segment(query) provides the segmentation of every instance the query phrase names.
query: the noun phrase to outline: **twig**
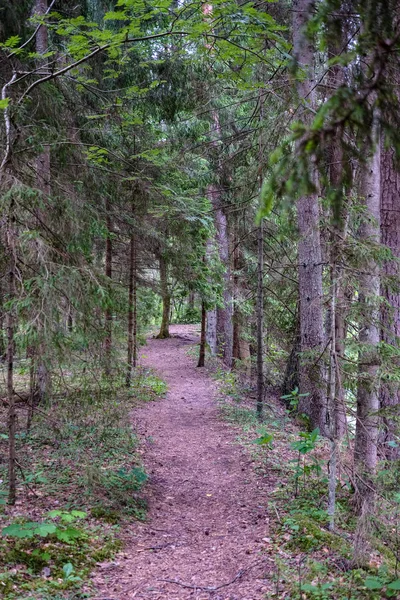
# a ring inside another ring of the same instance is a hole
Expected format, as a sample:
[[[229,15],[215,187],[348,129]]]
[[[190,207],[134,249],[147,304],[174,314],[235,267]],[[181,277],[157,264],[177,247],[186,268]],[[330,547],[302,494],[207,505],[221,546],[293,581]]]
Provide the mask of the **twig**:
[[[24,483],[27,487],[34,495],[36,497],[38,497],[38,495],[34,490],[29,484],[26,480],[26,476],[25,475],[22,467],[20,463],[16,460],[15,461],[16,464],[20,470]]]
[[[215,586],[205,586],[189,584],[175,579],[160,579],[159,581],[170,583],[189,589],[198,590],[208,592],[213,592],[217,591],[234,583],[238,580],[249,570],[253,567],[260,563],[262,561],[258,561],[248,567],[240,570],[237,573],[231,580],[225,583]]]

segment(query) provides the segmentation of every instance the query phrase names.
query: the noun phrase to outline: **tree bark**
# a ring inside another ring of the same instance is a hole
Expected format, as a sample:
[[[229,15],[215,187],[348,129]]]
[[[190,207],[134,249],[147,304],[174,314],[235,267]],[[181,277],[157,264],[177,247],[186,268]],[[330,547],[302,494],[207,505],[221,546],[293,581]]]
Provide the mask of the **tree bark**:
[[[136,365],[136,354],[135,350],[136,340],[135,329],[136,287],[136,275],[135,242],[135,238],[132,233],[130,241],[129,273],[129,289],[128,312],[128,338],[127,359],[127,363],[126,386],[129,387],[131,383],[132,370]]]
[[[0,361],[2,361],[6,358],[7,348],[5,340],[6,339],[5,335],[4,326],[5,322],[4,299],[4,291],[1,278],[0,281]]]
[[[217,352],[221,355],[226,366],[231,368],[232,364],[233,342],[233,306],[230,271],[229,243],[229,239],[227,218],[222,208],[221,199],[221,190],[216,186],[209,186],[209,190],[214,208],[215,221],[216,227],[216,238],[219,256],[223,269],[223,307],[217,307]]]
[[[16,415],[14,389],[14,348],[15,314],[14,307],[11,305],[7,312],[7,388],[8,412],[9,448],[8,483],[9,487],[8,502],[10,505],[14,505],[16,500],[16,449],[15,445],[16,435]],[[14,208],[13,203],[10,207],[10,211],[7,235],[7,241],[9,258],[8,277],[8,302],[14,302],[16,298],[16,240]]]
[[[385,150],[381,149],[381,243],[392,251],[393,259],[384,262],[382,271],[384,278],[382,296],[386,301],[381,310],[381,340],[386,343],[398,348],[400,337],[400,269],[398,261],[400,257],[400,175],[395,165],[395,154],[394,149]],[[383,428],[381,439],[386,457],[390,459],[398,459],[400,455],[400,447],[398,443],[399,426],[398,425],[400,401],[400,387],[398,382],[383,381],[380,390],[380,405],[383,415]],[[400,369],[400,363],[398,359],[394,358],[396,368]]]
[[[49,365],[50,359],[46,340],[44,339],[45,325],[40,318],[38,327],[39,335],[39,342],[36,349],[32,349],[32,356],[38,361],[35,376],[31,381],[35,387],[31,392],[31,396],[37,396],[39,402],[43,402],[50,396],[52,383]],[[40,191],[43,198],[48,198],[51,192],[51,175],[50,146],[47,144],[43,144],[43,150],[36,160],[36,171],[37,187]],[[38,30],[36,36],[36,52],[43,56],[48,50],[48,31],[46,25],[41,25]],[[36,0],[35,5],[35,14],[41,16],[45,14],[48,7],[47,0]],[[47,258],[42,256],[46,251],[39,238],[37,242],[38,246],[38,263],[43,262]],[[39,206],[36,210],[37,224],[40,228],[45,220],[45,216],[42,209]],[[47,60],[43,58],[38,58],[38,69],[47,69]]]
[[[331,325],[331,335],[330,369],[334,368],[330,375],[330,388],[335,390],[334,399],[330,404],[330,429],[331,437],[338,439],[342,438],[347,428],[345,401],[345,390],[342,379],[343,370],[342,366],[345,349],[345,339],[347,330],[346,321],[348,309],[344,278],[344,271],[342,267],[341,253],[343,242],[346,236],[347,210],[345,203],[345,195],[343,175],[346,169],[346,163],[344,159],[344,152],[340,137],[341,132],[337,130],[330,145],[331,152],[329,158],[329,175],[331,191],[333,191],[336,204],[333,208],[333,218],[330,249],[331,283],[332,293],[331,304],[334,308],[334,321]],[[328,83],[334,90],[344,84],[344,74],[343,65],[335,64],[330,67]],[[329,46],[329,59],[335,58],[340,55],[346,43],[345,31],[342,27],[338,38]],[[335,381],[332,383],[333,372],[335,376]],[[332,364],[332,355],[334,359],[334,364]]]
[[[363,266],[359,279],[359,296],[360,322],[359,341],[360,345],[359,356],[359,373],[357,399],[357,415],[354,453],[357,479],[356,504],[361,515],[371,511],[374,499],[374,490],[373,477],[375,473],[377,458],[379,394],[379,385],[377,379],[379,365],[378,346],[380,339],[379,312],[380,282],[380,275],[379,264],[371,255]],[[366,243],[379,244],[380,236],[380,143],[377,142],[369,164],[365,168],[363,187],[366,215],[360,229],[360,238]]]
[[[201,330],[200,345],[198,367],[205,367],[205,357],[206,335],[206,313],[207,313],[204,300],[202,302],[201,313]]]
[[[163,306],[162,319],[159,335],[158,333],[157,338],[160,339],[165,339],[170,337],[169,328],[170,319],[171,301],[171,296],[169,291],[168,282],[168,268],[167,261],[164,255],[161,252],[159,258],[160,279],[161,293]]]
[[[217,312],[216,307],[212,309],[207,311],[206,320],[206,342],[209,348],[211,355],[214,356],[217,354]],[[206,254],[206,262],[209,262],[212,256],[215,249],[215,245],[213,240],[209,238],[207,241]]]
[[[323,435],[327,434],[326,419],[326,384],[323,364],[324,344],[325,346],[322,299],[323,295],[322,284],[322,259],[320,233],[320,214],[318,194],[316,192],[300,198],[297,203],[298,225],[300,238],[298,246],[300,335],[302,356],[300,368],[300,391],[309,395],[302,398],[299,404],[299,411],[308,415],[312,428],[318,427]],[[306,74],[299,78],[297,84],[298,95],[303,104],[302,120],[306,124],[310,122],[310,109],[314,103],[314,47],[306,32],[307,23],[311,16],[315,4],[313,0],[293,0],[293,43],[295,60]],[[314,171],[315,188],[318,186],[317,175]]]
[[[110,281],[111,286],[112,274],[112,257],[113,253],[112,238],[111,239],[112,232],[111,209],[109,197],[107,198],[105,203],[106,219],[106,226],[107,232],[105,254],[105,275]],[[112,335],[112,325],[113,319],[111,305],[108,303],[105,312],[105,330],[104,347],[105,369],[106,374],[110,376],[111,370]]]
[[[263,286],[264,241],[263,232],[263,221],[261,220],[258,230],[258,239],[257,286],[257,416],[260,423],[263,419],[264,382],[263,357],[263,333],[264,315]]]

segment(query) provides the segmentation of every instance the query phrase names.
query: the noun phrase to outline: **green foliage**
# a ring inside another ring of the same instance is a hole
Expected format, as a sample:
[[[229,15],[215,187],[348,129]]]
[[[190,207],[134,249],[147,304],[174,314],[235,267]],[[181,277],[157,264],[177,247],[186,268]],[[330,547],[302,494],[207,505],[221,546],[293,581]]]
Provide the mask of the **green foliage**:
[[[33,538],[37,536],[46,537],[52,535],[59,540],[68,544],[72,544],[83,535],[82,531],[74,527],[68,525],[78,519],[82,519],[86,517],[86,512],[75,510],[69,511],[53,510],[48,513],[48,517],[52,519],[60,519],[61,523],[57,524],[49,522],[33,522],[15,523],[3,528],[1,535],[24,539],[25,538]]]
[[[307,454],[315,449],[317,443],[319,438],[319,432],[320,434],[318,427],[311,432],[300,432],[299,435],[300,439],[297,441],[292,443],[291,446],[293,449],[299,452],[299,454],[303,455]]]
[[[267,448],[271,448],[274,437],[274,435],[275,434],[267,432],[264,428],[260,433],[261,433],[260,437],[256,438],[253,442],[255,444],[262,446],[266,446]]]

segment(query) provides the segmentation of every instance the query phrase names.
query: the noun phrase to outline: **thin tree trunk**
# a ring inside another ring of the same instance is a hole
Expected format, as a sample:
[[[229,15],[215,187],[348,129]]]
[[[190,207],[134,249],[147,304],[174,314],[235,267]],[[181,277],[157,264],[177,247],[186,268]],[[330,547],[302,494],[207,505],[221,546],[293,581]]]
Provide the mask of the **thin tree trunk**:
[[[356,501],[360,514],[364,515],[373,510],[374,494],[374,485],[373,478],[376,470],[377,458],[379,394],[379,385],[377,379],[379,365],[378,348],[380,337],[379,315],[380,277],[379,265],[373,257],[369,257],[362,269],[359,279],[359,294],[360,324],[359,341],[360,345],[359,358],[359,374],[357,398],[357,415],[354,453],[357,479]],[[379,244],[380,234],[380,146],[378,141],[371,160],[365,169],[363,195],[365,199],[366,216],[360,228],[360,237],[365,243]]]
[[[263,225],[263,220],[261,220],[258,230],[258,254],[257,271],[258,275],[257,282],[257,416],[260,422],[263,419],[264,374],[263,369],[263,324],[264,320],[263,315],[264,310],[263,293],[263,260],[264,248]]]
[[[35,388],[35,363],[34,356],[31,356],[29,374],[29,382],[30,380],[28,407],[27,423],[26,428],[29,433],[32,423],[34,410]]]
[[[15,325],[15,312],[13,306],[10,306],[7,313],[7,384],[8,414],[9,448],[8,482],[9,486],[8,503],[14,506],[16,499],[16,448],[15,444],[16,436],[16,416],[13,374],[14,366],[14,349],[15,341],[14,337]],[[13,203],[10,207],[9,223],[7,232],[8,244],[9,262],[8,285],[8,302],[13,303],[16,298],[16,250],[14,206]]]
[[[300,238],[298,246],[300,322],[300,334],[302,358],[300,368],[300,392],[309,395],[302,398],[299,404],[299,411],[308,415],[312,427],[318,427],[322,434],[326,434],[326,384],[323,365],[324,344],[325,340],[324,331],[322,295],[322,259],[320,233],[319,195],[315,192],[300,198],[297,203],[298,225]],[[293,37],[294,55],[298,65],[307,73],[298,79],[297,85],[298,95],[304,106],[302,117],[304,123],[309,123],[314,100],[314,47],[306,33],[306,27],[315,5],[314,0],[293,0]],[[315,186],[318,186],[317,175],[314,171]]]
[[[207,311],[206,326],[206,342],[209,348],[211,355],[215,356],[217,352],[217,314],[216,307],[212,309]],[[206,262],[209,262],[215,249],[215,245],[212,239],[207,239],[206,256]]]
[[[133,290],[133,338],[132,361],[132,367],[135,369],[137,366],[137,354],[138,350],[137,335],[137,329],[138,325],[137,320],[137,248],[135,242],[134,247],[134,267]]]
[[[336,207],[333,220],[330,249],[332,300],[334,307],[334,328],[331,327],[331,345],[330,368],[332,368],[332,352],[334,353],[335,393],[334,402],[330,407],[330,434],[339,440],[347,429],[347,424],[345,404],[345,389],[343,385],[341,373],[343,372],[342,365],[345,347],[347,307],[345,294],[344,271],[341,266],[341,248],[346,235],[347,208],[345,204],[343,176],[347,164],[344,159],[344,151],[340,140],[341,132],[337,130],[331,144],[331,150],[329,172],[330,186],[335,195]],[[343,65],[335,64],[330,67],[328,82],[333,89],[337,89],[345,83]],[[331,42],[329,53],[329,59],[337,57],[344,49],[347,39],[345,25],[339,38]],[[333,348],[332,344],[333,338],[335,341]],[[332,418],[335,422],[332,428]]]
[[[195,308],[195,292],[192,290],[190,290],[188,296],[188,309],[192,315]]]
[[[207,313],[204,300],[202,302],[201,313],[201,330],[200,345],[198,367],[205,367],[205,357],[206,335],[206,315]]]
[[[105,366],[105,371],[108,376],[111,371],[112,332],[112,323],[113,319],[111,306],[108,304],[105,310],[105,335],[104,344]],[[111,235],[112,233],[112,226],[110,210],[110,203],[109,198],[107,198],[105,207],[106,213],[106,224],[107,232],[105,254],[105,276],[110,279],[110,285],[112,278],[112,257],[113,251]]]
[[[170,319],[171,301],[171,297],[168,286],[168,267],[167,262],[165,258],[161,252],[159,259],[160,275],[160,281],[162,301],[163,305],[162,320],[159,334],[157,336],[158,339],[165,339],[170,337],[169,330]]]
[[[241,317],[239,307],[239,278],[238,273],[239,267],[240,245],[238,233],[238,218],[237,214],[234,218],[233,237],[233,276],[232,280],[233,286],[233,329],[232,366],[235,366],[236,361],[240,360],[240,343]]]
[[[128,338],[127,359],[127,363],[126,386],[129,387],[131,383],[134,349],[134,300],[135,278],[135,239],[132,233],[130,241],[129,277],[129,289],[128,312]]]
[[[382,150],[381,161],[381,243],[392,251],[394,259],[386,261],[383,265],[383,274],[386,279],[383,286],[382,294],[386,301],[381,310],[381,320],[382,324],[381,335],[382,341],[398,349],[400,338],[400,269],[398,261],[400,257],[400,174],[396,168],[395,163],[394,149]],[[400,447],[398,443],[399,428],[398,424],[400,403],[400,387],[397,381],[390,382],[384,381],[380,389],[380,403],[383,419],[383,429],[380,441],[383,445],[385,456],[390,459],[398,459],[400,455]],[[400,364],[398,358],[393,358],[396,367],[400,369]]]
[[[50,354],[47,347],[47,342],[44,338],[45,334],[45,325],[42,319],[40,319],[38,328],[39,338],[39,342],[33,350],[33,354],[37,362],[36,374],[32,381],[36,387],[31,392],[31,396],[37,396],[39,402],[43,402],[50,396],[52,383],[49,365],[50,359]],[[42,194],[41,199],[49,198],[51,191],[51,178],[50,145],[43,143],[43,150],[36,160],[36,171],[37,187]],[[36,36],[36,52],[42,57],[37,60],[39,70],[47,71],[47,60],[43,57],[48,50],[48,31],[46,25],[41,25],[38,30]],[[35,15],[42,16],[46,13],[48,6],[47,0],[36,0],[35,5]],[[46,261],[46,250],[39,238],[38,243],[38,263]],[[40,228],[45,220],[45,214],[42,208],[38,207],[36,210],[37,226]]]
[[[331,264],[331,298],[330,315],[331,319],[330,330],[330,349],[328,411],[329,416],[330,434],[330,450],[328,496],[328,504],[329,526],[330,530],[334,532],[335,526],[336,492],[337,479],[337,455],[338,451],[337,442],[337,423],[336,419],[337,415],[336,386],[337,369],[336,366],[337,362],[336,349],[336,288],[337,282],[336,263]]]
[[[4,289],[2,284],[2,280],[0,278],[0,361],[3,361],[6,357],[6,343],[5,341],[6,337],[4,329],[5,320],[4,301]]]

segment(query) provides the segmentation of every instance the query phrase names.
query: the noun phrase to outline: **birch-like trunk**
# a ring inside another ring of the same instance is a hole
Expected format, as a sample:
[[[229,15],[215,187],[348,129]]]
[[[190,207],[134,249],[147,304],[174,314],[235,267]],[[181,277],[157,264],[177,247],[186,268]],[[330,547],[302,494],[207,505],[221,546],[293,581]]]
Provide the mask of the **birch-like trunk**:
[[[299,407],[300,412],[308,414],[312,427],[319,427],[322,434],[326,434],[326,410],[327,394],[323,363],[324,346],[325,342],[323,317],[322,260],[320,232],[320,211],[318,193],[314,192],[299,199],[297,204],[299,239],[298,250],[299,284],[300,343],[302,355],[300,370],[300,391],[309,395],[302,398]],[[293,42],[294,56],[303,73],[298,79],[297,88],[299,99],[302,104],[301,120],[306,124],[310,122],[314,100],[315,77],[314,72],[314,45],[307,35],[306,28],[315,5],[314,0],[293,0]],[[318,188],[317,175],[314,171],[313,176],[316,189]]]

